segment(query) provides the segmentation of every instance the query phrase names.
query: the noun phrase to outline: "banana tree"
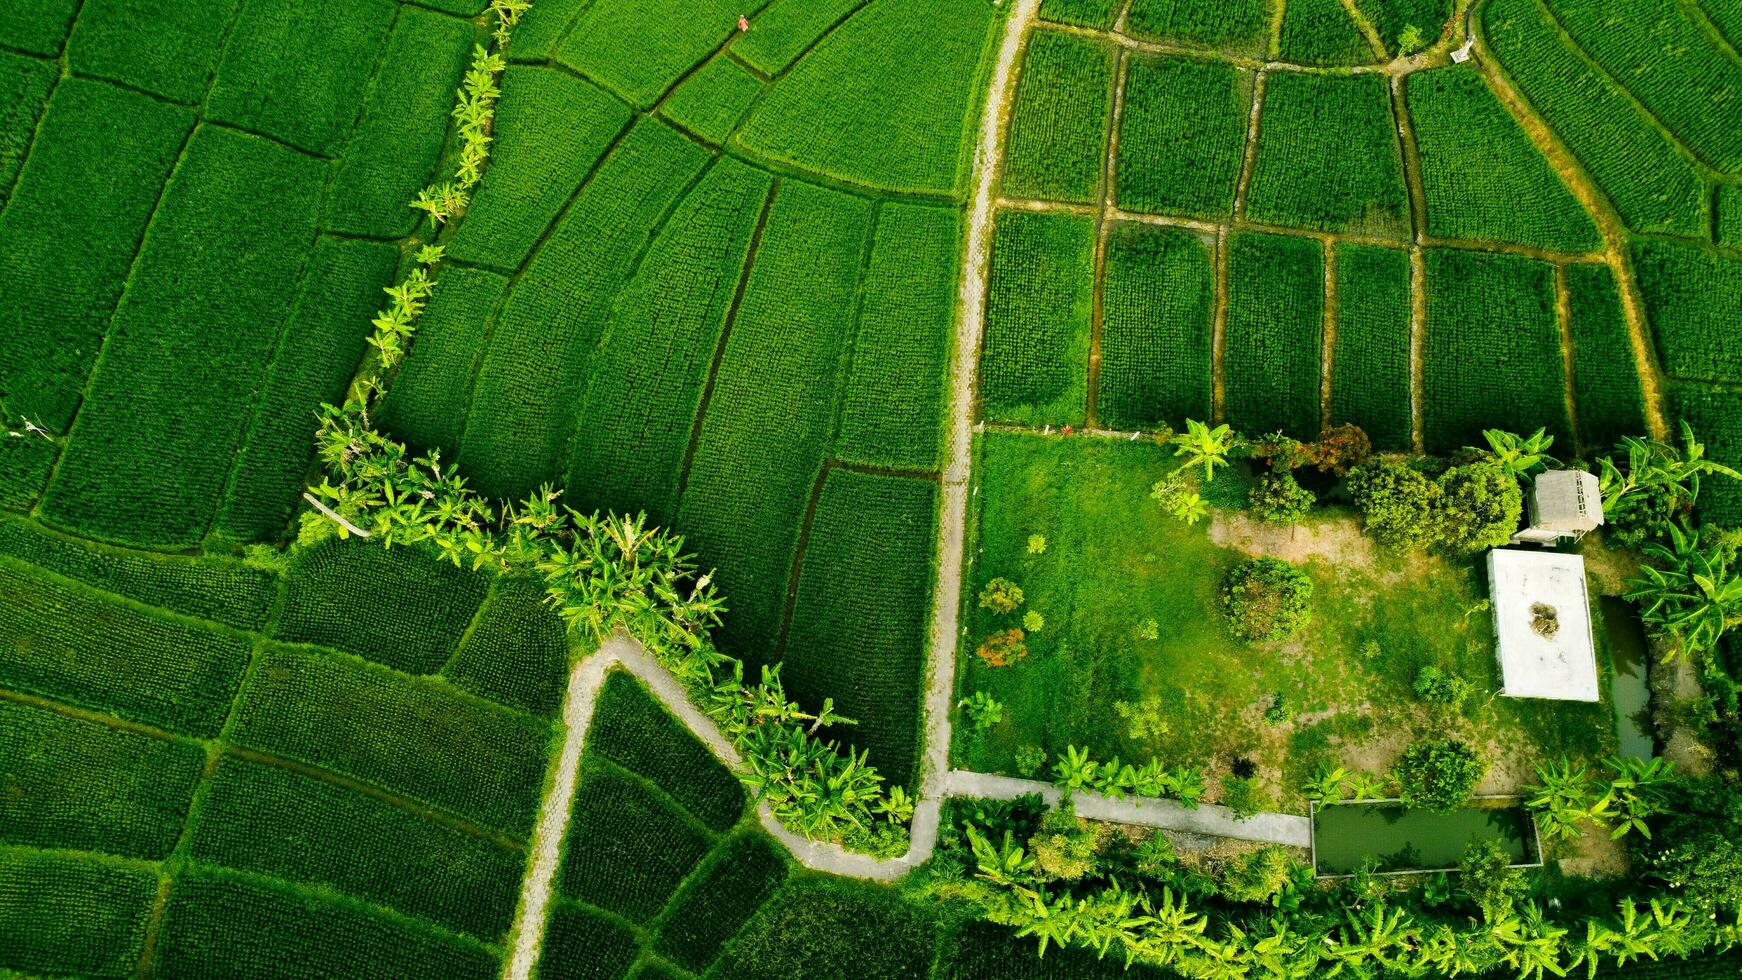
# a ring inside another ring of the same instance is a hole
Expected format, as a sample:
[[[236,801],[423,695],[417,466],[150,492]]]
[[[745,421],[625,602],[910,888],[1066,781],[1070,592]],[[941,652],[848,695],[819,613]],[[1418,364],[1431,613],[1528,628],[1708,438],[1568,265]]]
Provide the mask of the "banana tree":
[[[1176,447],[1175,456],[1184,460],[1183,466],[1188,469],[1202,465],[1206,484],[1213,480],[1216,467],[1228,465],[1228,457],[1237,444],[1237,437],[1228,424],[1221,424],[1212,429],[1203,422],[1187,419],[1187,432],[1175,435],[1169,442]]]
[[[1669,545],[1653,542],[1644,547],[1647,555],[1660,561],[1664,567],[1644,566],[1641,577],[1630,580],[1626,598],[1641,603],[1641,619],[1657,633],[1673,637],[1680,641],[1670,657],[1683,653],[1700,653],[1714,648],[1725,632],[1742,621],[1742,578],[1730,566],[1729,558],[1715,549],[1701,549],[1698,535],[1673,525],[1669,529]]]
[[[1091,757],[1088,749],[1069,744],[1064,755],[1054,763],[1055,784],[1073,791],[1078,791],[1093,788],[1098,768],[1098,764]]]

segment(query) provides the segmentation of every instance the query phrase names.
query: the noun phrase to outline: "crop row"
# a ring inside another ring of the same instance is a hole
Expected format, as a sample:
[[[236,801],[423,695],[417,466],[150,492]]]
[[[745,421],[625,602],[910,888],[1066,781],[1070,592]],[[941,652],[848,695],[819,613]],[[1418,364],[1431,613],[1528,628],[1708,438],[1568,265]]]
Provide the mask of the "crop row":
[[[755,664],[772,655],[780,627],[792,559],[807,502],[829,446],[841,378],[840,369],[871,212],[865,201],[805,184],[786,183],[776,192],[759,250],[720,361],[677,520],[704,567],[718,568],[715,581],[731,603],[719,636],[722,648]]]
[[[745,808],[745,793],[736,776],[629,674],[616,671],[609,676],[598,698],[587,741],[587,750],[658,785],[695,818],[715,831],[725,831],[735,824]]]
[[[1413,28],[1423,44],[1431,43],[1441,35],[1453,12],[1454,0],[1354,0],[1357,6],[1375,27],[1388,51],[1394,57],[1403,53],[1404,41]]]
[[[0,51],[0,96],[7,107],[0,115],[0,208],[7,202],[35,133],[37,122],[58,79],[57,69],[50,63],[9,52]]]
[[[568,633],[556,611],[545,602],[545,584],[537,577],[501,575],[492,582],[491,591],[473,626],[443,673],[457,686],[483,697],[546,719],[555,716],[564,693],[568,663]]]
[[[1227,219],[1232,213],[1247,137],[1255,76],[1217,62],[1188,59],[1133,59],[1128,68],[1115,173],[1118,205],[1127,211],[1179,215],[1209,219]]]
[[[441,270],[437,289],[419,318],[414,342],[378,411],[378,425],[409,445],[442,450],[451,457],[461,444],[471,393],[471,382],[480,351],[485,347],[494,310],[509,281],[496,273],[455,265]]]
[[[248,408],[277,344],[282,319],[269,313],[289,307],[297,294],[303,263],[282,258],[307,249],[327,169],[321,162],[260,138],[209,125],[198,130],[167,189],[112,323],[86,399],[42,508],[50,520],[103,537],[159,545],[191,544],[205,535],[218,506],[246,425]]]
[[[584,759],[569,828],[570,838],[560,876],[560,889],[565,894],[641,924],[649,923],[663,910],[669,898],[711,848],[711,839],[683,810],[636,777],[595,756]]]
[[[1353,423],[1365,430],[1377,448],[1406,451],[1412,444],[1411,362],[1410,357],[1412,310],[1410,257],[1402,250],[1343,243],[1336,246],[1337,317],[1331,390],[1331,424]]]
[[[1043,20],[1092,28],[1110,29],[1124,5],[1124,0],[1043,0],[1038,14]]]
[[[539,960],[539,976],[553,980],[609,980],[630,975],[641,949],[638,934],[629,926],[618,918],[560,898],[553,901]]]
[[[1044,30],[1036,32],[1029,42],[1007,137],[1002,188],[1006,196],[1087,203],[1095,199],[1103,171],[1116,52],[1111,44],[1073,34]]]
[[[716,57],[683,82],[660,106],[660,114],[687,130],[715,144],[725,144],[763,89],[765,84],[736,61],[725,57]]]
[[[1094,226],[1091,218],[1009,211],[999,214],[993,243],[980,374],[980,394],[986,416],[992,420],[1032,424],[1080,423],[1085,412],[1086,364],[1091,329]]]
[[[728,0],[598,0],[587,7],[554,52],[554,59],[587,77],[596,80],[627,101],[643,109],[651,108],[673,84],[731,38],[740,9]]]
[[[1609,448],[1622,436],[1648,432],[1643,389],[1622,306],[1622,300],[1613,272],[1606,265],[1576,265],[1565,268],[1574,358],[1573,381],[1576,419],[1582,444],[1589,450]]]
[[[0,971],[17,970],[29,975],[78,976],[98,978],[133,976],[143,951],[148,920],[160,883],[156,869],[130,862],[86,860],[77,857],[19,847],[0,847]]]
[[[954,321],[959,222],[953,210],[886,203],[878,214],[874,247],[860,285],[861,300],[848,381],[842,403],[836,449],[838,458],[862,464],[915,469],[935,469],[939,464]]]
[[[1420,151],[1429,233],[1444,238],[1504,242],[1575,252],[1596,250],[1603,244],[1594,223],[1476,71],[1463,67],[1414,74],[1407,81],[1407,102]]]
[[[636,126],[612,152],[581,191],[505,301],[480,364],[459,462],[482,492],[491,497],[521,499],[545,482],[559,482],[590,353],[598,342],[615,295],[635,262],[691,179],[701,172],[709,158],[703,149],[657,121],[646,120]]]
[[[1537,111],[1590,172],[1630,229],[1696,235],[1702,233],[1704,182],[1677,146],[1596,68],[1571,47],[1539,0],[1494,0],[1483,8],[1485,35],[1508,74]]]
[[[597,350],[570,451],[566,483],[571,507],[631,513],[646,511],[655,525],[671,524],[680,476],[710,369],[733,298],[743,276],[751,240],[771,184],[769,176],[729,158],[715,164],[681,204],[653,244],[633,279],[619,293]]]
[[[1742,260],[1693,245],[1656,239],[1640,239],[1633,246],[1633,266],[1666,371],[1673,376],[1697,380],[1742,383],[1742,345],[1735,343],[1735,312],[1742,307]]]
[[[1242,432],[1265,433],[1281,430],[1299,439],[1313,439],[1319,432],[1324,301],[1324,258],[1321,244],[1314,239],[1241,232],[1230,237],[1228,263],[1229,295],[1224,356],[1227,421]]]
[[[829,30],[867,5],[867,0],[775,0],[754,18],[752,30],[732,44],[733,53],[766,75],[775,76],[785,71]]]
[[[399,671],[415,674],[435,674],[451,655],[490,587],[485,577],[411,548],[383,548],[377,542],[354,539],[327,543],[297,554],[286,576],[286,600],[275,633],[284,641],[328,646],[353,652]]]
[[[815,711],[831,696],[838,711],[859,723],[839,731],[843,742],[866,751],[891,785],[909,785],[918,772],[919,716],[923,690],[936,532],[937,486],[929,481],[862,474],[835,468],[826,477],[805,554],[782,669],[787,692],[808,710]]]
[[[1265,223],[1337,232],[1354,231],[1403,239],[1408,233],[1408,204],[1388,90],[1383,76],[1371,74],[1344,76],[1281,72],[1267,78],[1256,159],[1247,204],[1247,216]]]
[[[1198,45],[1234,53],[1261,55],[1265,53],[1274,6],[1280,0],[1225,0],[1215,3],[1201,3],[1194,0],[1132,0],[1127,17],[1127,31],[1142,38]]]
[[[1104,319],[1101,343],[1102,356],[1096,410],[1101,424],[1114,428],[1151,428],[1163,424],[1180,427],[1187,418],[1208,419],[1212,408],[1212,336],[1216,292],[1213,244],[1186,230],[1131,224],[1116,227],[1108,241],[1104,285]]]
[[[1373,50],[1340,0],[1287,0],[1280,36],[1280,56],[1283,61],[1298,64],[1325,66],[1347,66],[1368,63],[1375,60]]]
[[[787,858],[778,845],[762,833],[753,831],[731,837],[717,846],[701,868],[679,892],[663,917],[654,949],[681,966],[701,974],[718,955],[722,945],[737,933],[787,876]]]

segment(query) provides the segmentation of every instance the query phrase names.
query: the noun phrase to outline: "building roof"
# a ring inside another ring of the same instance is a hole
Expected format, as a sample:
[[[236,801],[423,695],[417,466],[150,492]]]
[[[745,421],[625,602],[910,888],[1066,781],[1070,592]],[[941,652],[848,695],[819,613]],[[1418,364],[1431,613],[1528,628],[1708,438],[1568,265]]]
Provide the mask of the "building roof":
[[[1577,470],[1554,470],[1540,474],[1533,482],[1530,497],[1530,524],[1534,528],[1580,533],[1592,531],[1603,523],[1603,515],[1600,482],[1594,474]]]
[[[1489,552],[1488,565],[1498,654],[1503,676],[1502,692],[1505,696],[1594,702],[1600,699],[1590,602],[1582,556],[1535,551],[1499,549]]]

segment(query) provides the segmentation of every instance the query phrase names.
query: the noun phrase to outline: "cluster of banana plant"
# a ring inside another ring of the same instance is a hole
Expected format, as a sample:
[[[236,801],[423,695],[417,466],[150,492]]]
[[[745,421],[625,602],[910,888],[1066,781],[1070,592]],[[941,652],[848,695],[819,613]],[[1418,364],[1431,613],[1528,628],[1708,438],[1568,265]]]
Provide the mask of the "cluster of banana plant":
[[[496,20],[492,31],[493,47],[476,46],[452,113],[461,142],[459,158],[452,178],[423,189],[410,206],[427,214],[434,229],[453,219],[464,215],[470,204],[471,193],[481,179],[489,160],[496,104],[500,94],[500,78],[507,65],[506,51],[514,28],[531,5],[530,0],[493,0],[488,11]]]
[[[408,343],[415,331],[415,323],[438,284],[432,274],[444,257],[445,247],[438,245],[425,245],[418,250],[415,265],[399,283],[383,288],[392,302],[371,321],[374,329],[367,341],[376,352],[379,364],[378,370],[382,375],[394,369],[404,358]],[[365,374],[366,381],[353,388],[353,398],[368,393],[380,382],[377,374],[370,372]]]
[[[1649,818],[1663,811],[1667,791],[1675,776],[1673,764],[1661,758],[1646,760],[1619,755],[1603,761],[1612,774],[1606,779],[1592,775],[1584,765],[1572,763],[1565,759],[1538,767],[1539,784],[1526,788],[1526,806],[1534,812],[1542,832],[1551,839],[1572,839],[1581,836],[1586,823],[1608,831],[1612,840],[1636,832],[1650,839]]]
[[[1698,534],[1671,523],[1667,528],[1667,540],[1646,543],[1644,553],[1662,566],[1642,565],[1640,577],[1628,580],[1626,598],[1640,603],[1642,620],[1655,634],[1675,639],[1665,658],[1699,654],[1714,649],[1724,634],[1742,622],[1742,569],[1737,569],[1733,549],[1721,546],[1706,547]]]
[[[1139,765],[1124,763],[1116,756],[1107,760],[1094,760],[1088,750],[1071,744],[1054,764],[1055,786],[1072,791],[1093,791],[1113,799],[1121,799],[1127,796],[1176,799],[1189,808],[1196,808],[1206,788],[1204,777],[1198,768],[1185,765],[1169,767],[1153,759]]]
[[[1323,766],[1302,787],[1303,794],[1311,801],[1321,806],[1331,806],[1349,802],[1357,803],[1388,798],[1392,787],[1386,778],[1359,771],[1353,771],[1341,766]]]

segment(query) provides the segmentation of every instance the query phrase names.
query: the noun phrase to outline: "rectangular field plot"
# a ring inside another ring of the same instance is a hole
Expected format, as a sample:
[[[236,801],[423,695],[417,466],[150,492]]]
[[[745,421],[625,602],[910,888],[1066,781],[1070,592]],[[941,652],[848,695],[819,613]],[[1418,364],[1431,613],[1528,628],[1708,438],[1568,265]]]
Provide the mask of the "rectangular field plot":
[[[960,223],[955,211],[887,203],[878,213],[873,251],[860,286],[861,302],[851,358],[851,370],[842,403],[835,454],[843,460],[870,465],[912,469],[937,469],[939,462],[954,325]]]
[[[814,875],[792,879],[773,895],[724,950],[711,975],[746,980],[773,980],[802,975],[866,978],[920,977],[926,975],[934,957],[937,924],[934,912],[892,888],[857,880]]]
[[[38,438],[30,439],[7,439],[0,443],[0,508],[24,513],[31,509],[47,484],[53,466],[58,456],[58,449],[53,442]]]
[[[590,0],[546,0],[534,4],[524,14],[514,32],[510,55],[511,62],[547,62],[555,46],[566,34],[581,11],[590,6]]]
[[[746,794],[736,775],[722,763],[632,676],[617,670],[608,676],[587,735],[587,750],[653,782],[706,827],[721,833],[736,823],[745,808]]]
[[[569,844],[559,878],[562,893],[638,923],[649,924],[711,847],[711,839],[687,814],[642,780],[608,762],[590,758],[584,761],[569,828]]]
[[[1605,265],[1576,265],[1565,268],[1571,319],[1571,332],[1574,352],[1573,383],[1576,417],[1581,442],[1588,451],[1611,446],[1622,436],[1648,433],[1643,389],[1623,310],[1622,299],[1612,271]]]
[[[1092,28],[1107,29],[1112,27],[1124,4],[1123,0],[1042,0],[1039,15],[1043,20]]]
[[[1405,251],[1344,243],[1336,246],[1337,313],[1331,388],[1331,425],[1353,423],[1365,430],[1377,449],[1398,451],[1410,449],[1412,442],[1411,364],[1410,359],[1412,308],[1410,258]]]
[[[530,575],[498,575],[491,584],[491,592],[460,647],[442,673],[456,685],[479,696],[546,719],[555,715],[562,699],[568,667],[568,633],[556,610],[544,601],[546,594],[542,580]]]
[[[0,208],[5,205],[36,133],[36,126],[47,101],[58,80],[58,68],[51,63],[0,50],[0,104],[5,107],[0,109]]]
[[[1505,242],[1575,252],[1598,250],[1602,244],[1596,225],[1474,69],[1452,68],[1415,74],[1406,81],[1406,98],[1420,153],[1429,235],[1475,242]]]
[[[1322,245],[1315,239],[1240,233],[1229,239],[1229,305],[1225,343],[1224,366],[1227,422],[1242,433],[1261,434],[1280,430],[1298,439],[1314,439],[1320,427],[1321,366],[1323,345],[1324,261]]]
[[[1337,232],[1358,232],[1404,240],[1408,237],[1408,204],[1387,84],[1380,75],[1337,76],[1278,71],[1267,78],[1255,163],[1246,214],[1259,222]]]
[[[1674,412],[1693,427],[1697,437],[1706,444],[1710,457],[1735,468],[1742,468],[1742,393],[1733,389],[1688,383],[1673,386]],[[1724,477],[1703,481],[1698,508],[1701,517],[1707,521],[1727,525],[1742,522],[1742,486]]]
[[[1132,58],[1128,70],[1116,168],[1117,200],[1123,210],[1145,213],[1171,214],[1210,219],[1226,219],[1231,215],[1248,133],[1254,75],[1221,64],[1199,60]]]
[[[1104,285],[1101,361],[1096,411],[1101,425],[1116,429],[1149,429],[1163,424],[1182,428],[1186,419],[1209,419],[1212,412],[1212,342],[1215,296],[1214,243],[1192,231],[1135,224],[1117,225],[1108,241]]]
[[[0,553],[150,606],[244,630],[258,630],[264,626],[277,593],[277,574],[230,559],[211,557],[192,558],[109,547],[60,534],[26,519],[0,520]]]
[[[1733,249],[1742,250],[1742,184],[1720,186],[1717,195],[1717,244]]]
[[[661,105],[660,114],[684,129],[716,144],[724,144],[764,88],[764,83],[732,59],[716,57],[686,79]]]
[[[464,220],[452,240],[448,257],[505,273],[516,271],[585,178],[630,123],[630,110],[598,87],[551,68],[515,65],[503,74],[490,167],[479,185]],[[522,54],[519,34],[513,49]]]
[[[639,935],[621,919],[557,897],[553,904],[545,932],[538,975],[549,980],[607,980],[628,975],[641,951]]]
[[[377,50],[392,23],[396,5],[390,0],[242,0],[244,5],[233,26],[206,103],[205,119],[268,135],[315,154],[333,156],[353,124],[376,61]]]
[[[231,740],[235,744],[318,766],[517,835],[529,830],[542,785],[548,729],[537,721],[459,691],[443,681],[418,680],[349,658],[302,649],[268,646],[241,696]]]
[[[614,298],[637,259],[693,179],[709,162],[705,149],[651,119],[640,124],[619,143],[566,212],[506,299],[479,367],[459,462],[474,477],[474,485],[491,497],[522,499],[545,482],[559,483],[591,352],[598,343]]]
[[[780,847],[760,832],[750,831],[723,842],[709,855],[706,863],[685,886],[663,918],[654,949],[683,967],[701,974],[718,955],[721,946],[735,934],[787,877],[787,860]]]
[[[1453,13],[1454,0],[1355,0],[1356,5],[1374,26],[1391,57],[1402,55],[1403,40],[1414,28],[1423,43],[1428,45],[1441,36]]]
[[[219,731],[249,654],[249,639],[182,618],[143,612],[87,588],[62,581],[8,559],[0,560],[0,593],[8,600],[0,605],[0,685],[198,737],[211,737]]]
[[[917,775],[920,702],[923,698],[936,528],[937,486],[929,481],[862,474],[836,468],[827,475],[805,551],[781,674],[788,694],[812,712],[828,697],[833,697],[838,710],[859,723],[827,734],[870,754],[869,763],[883,773],[890,785],[912,785]]]
[[[1633,269],[1644,297],[1645,307],[1667,374],[1685,379],[1742,383],[1742,345],[1736,341],[1736,312],[1742,308],[1742,260],[1693,245],[1652,239],[1636,241],[1633,247]]]
[[[273,541],[285,534],[313,458],[317,411],[322,404],[339,404],[357,367],[374,314],[386,300],[381,291],[392,279],[400,254],[395,244],[324,238],[315,244],[303,283],[253,405],[253,413],[212,528],[213,534],[244,542]]]
[[[200,102],[224,43],[224,35],[240,0],[85,0],[66,48],[69,68],[82,75],[116,81],[186,105]]]
[[[1208,47],[1231,53],[1261,55],[1265,53],[1276,0],[1220,0],[1214,3],[1205,3],[1198,0],[1132,0],[1127,17],[1127,31],[1136,37]]]
[[[441,977],[447,980],[491,980],[501,969],[495,952],[479,942],[353,902],[252,875],[194,865],[178,876],[171,890],[152,964],[152,976],[217,976],[285,980],[317,980],[341,976],[376,977]]]
[[[509,281],[496,273],[455,265],[439,272],[438,287],[418,321],[412,345],[379,410],[378,427],[410,445],[452,454],[461,445],[474,374],[480,352],[484,347],[499,300]]]
[[[1544,426],[1563,446],[1570,443],[1565,396],[1564,362],[1555,309],[1555,275],[1553,265],[1504,254],[1441,249],[1426,253],[1428,316],[1424,339],[1425,440],[1428,452],[1445,452],[1467,445],[1481,445],[1481,429],[1500,425],[1525,433]]]
[[[0,283],[0,339],[0,403],[9,411],[60,435],[70,423],[145,229],[194,121],[190,112],[102,83],[69,78],[58,86],[43,113],[28,160],[0,218],[0,256],[5,256]]]
[[[736,35],[736,20],[742,11],[728,0],[594,0],[555,51],[554,58],[642,109],[651,108],[671,85]]]
[[[0,10],[0,36],[6,39],[9,45],[34,54],[50,57],[58,56],[71,27],[80,0],[46,0],[42,3],[24,4],[9,4]]]
[[[1043,30],[1035,32],[1029,42],[1010,124],[1002,184],[1004,196],[1073,202],[1094,201],[1104,168],[1116,53],[1112,44],[1067,33]]]
[[[1374,51],[1340,0],[1288,0],[1281,29],[1279,52],[1282,60],[1290,63],[1323,66],[1346,66],[1364,64],[1376,60]]]
[[[447,129],[447,120],[470,50],[473,32],[467,24],[410,6],[403,11],[388,40],[380,64],[353,133],[336,168],[323,225],[327,230],[382,238],[400,238],[412,231],[420,215],[406,205],[433,176]]]
[[[998,213],[993,245],[980,370],[980,392],[983,414],[988,420],[1032,425],[1081,423],[1085,417],[1087,357],[1091,330],[1095,224],[1086,217],[1007,211]]]
[[[176,844],[198,779],[206,761],[206,751],[196,744],[161,740],[10,701],[0,700],[0,773],[4,773],[6,792],[0,795],[0,840],[13,844],[98,852],[131,858],[156,859],[167,857]]]
[[[713,166],[682,203],[656,239],[636,273],[617,296],[596,351],[568,459],[568,504],[578,509],[599,508],[624,513],[646,511],[655,525],[671,524],[682,471],[708,377],[732,303],[745,274],[749,247],[766,207],[772,179],[765,174],[728,158]]]
[[[1623,85],[1692,152],[1711,167],[1730,174],[1742,170],[1742,127],[1736,126],[1736,104],[1742,97],[1742,62],[1713,43],[1680,4],[1667,4],[1649,0],[1557,0],[1553,8],[1563,28],[1586,53]]]
[[[283,257],[302,254],[311,240],[326,168],[318,161],[258,137],[206,125],[193,137],[143,245],[58,471],[41,506],[51,520],[104,538],[156,545],[190,544],[204,536],[218,507],[254,393],[278,341],[283,311],[294,301],[303,261]]]
[[[757,256],[722,355],[693,456],[677,520],[704,567],[715,567],[720,592],[733,598],[719,638],[723,648],[756,664],[772,656],[780,628],[792,558],[807,505],[829,446],[857,280],[869,233],[870,206],[863,200],[792,181],[778,187]]]
[[[867,4],[870,0],[775,0],[753,18],[751,31],[734,41],[731,50],[748,64],[767,75],[774,76],[784,72],[827,33]]]
[[[1539,0],[1492,0],[1482,8],[1484,35],[1515,85],[1589,171],[1630,229],[1698,236],[1703,229],[1704,182],[1686,153],[1569,42]]]
[[[0,970],[18,970],[27,975],[78,976],[96,978],[133,977],[143,950],[148,919],[159,887],[158,871],[147,865],[80,858],[11,847],[0,847]]]
[[[524,853],[377,797],[273,766],[226,757],[221,760],[203,797],[188,853],[195,861],[263,874],[310,886],[325,887],[492,942],[505,934],[511,922],[525,862]]]

